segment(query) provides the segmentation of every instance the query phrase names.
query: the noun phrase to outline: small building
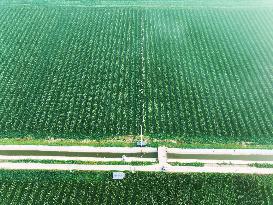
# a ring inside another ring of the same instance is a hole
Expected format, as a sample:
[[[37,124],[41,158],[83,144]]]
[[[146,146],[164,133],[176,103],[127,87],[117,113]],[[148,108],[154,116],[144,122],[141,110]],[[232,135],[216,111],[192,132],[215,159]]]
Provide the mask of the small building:
[[[125,177],[125,173],[123,172],[113,172],[113,179],[118,180],[124,179]]]

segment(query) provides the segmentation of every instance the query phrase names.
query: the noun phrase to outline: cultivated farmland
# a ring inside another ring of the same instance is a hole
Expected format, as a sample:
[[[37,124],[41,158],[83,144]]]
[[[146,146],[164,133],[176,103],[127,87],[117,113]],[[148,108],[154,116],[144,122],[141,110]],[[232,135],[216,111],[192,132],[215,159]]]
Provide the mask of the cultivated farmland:
[[[126,173],[126,179],[119,181],[112,180],[112,173],[105,172],[101,173],[79,172],[47,172],[3,171],[0,171],[0,203],[5,204],[101,204],[143,204],[147,205],[152,204],[186,204],[197,204],[224,205],[237,204],[252,205],[271,204],[273,197],[272,176],[240,175],[200,174],[176,174],[154,173]]]
[[[34,1],[1,1],[0,16],[0,131],[1,137],[27,136],[42,137],[51,136],[65,138],[81,138],[100,139],[105,136],[138,135],[142,125],[144,134],[160,138],[175,138],[187,141],[210,142],[238,142],[273,143],[273,133],[273,4],[269,1],[237,1],[232,3],[222,0],[206,2],[136,1],[105,2],[85,1]]]

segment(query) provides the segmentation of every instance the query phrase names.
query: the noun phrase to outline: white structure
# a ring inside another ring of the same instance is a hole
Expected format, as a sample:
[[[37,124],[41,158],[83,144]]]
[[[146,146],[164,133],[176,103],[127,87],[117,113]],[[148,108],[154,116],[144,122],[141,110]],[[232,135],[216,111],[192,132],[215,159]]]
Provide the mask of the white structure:
[[[167,165],[167,148],[163,146],[164,147],[158,147],[158,160],[159,164],[165,166],[163,165]]]
[[[113,172],[113,179],[118,180],[124,179],[125,177],[125,173],[123,172]]]

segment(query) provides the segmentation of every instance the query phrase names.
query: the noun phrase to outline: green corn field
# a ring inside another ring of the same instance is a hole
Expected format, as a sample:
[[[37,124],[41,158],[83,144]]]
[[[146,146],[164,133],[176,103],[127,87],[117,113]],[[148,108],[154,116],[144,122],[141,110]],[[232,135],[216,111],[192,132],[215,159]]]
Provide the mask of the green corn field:
[[[105,172],[75,172],[71,173],[67,172],[30,171],[1,171],[0,172],[0,204],[83,204],[118,204],[143,204],[147,205],[154,204],[172,204],[176,205],[201,204],[222,205],[238,204],[251,205],[272,204],[273,198],[272,176],[246,175],[206,174],[176,174],[154,173],[126,173],[125,179],[120,181],[113,180],[111,173]]]
[[[142,126],[144,135],[160,138],[181,139],[189,142],[196,141],[204,143],[217,142],[251,142],[259,144],[273,143],[273,4],[270,0],[256,1],[227,1],[223,0],[203,1],[83,1],[2,0],[0,4],[0,137],[32,136],[36,138],[43,138],[47,137],[101,139],[108,136],[139,135]]]

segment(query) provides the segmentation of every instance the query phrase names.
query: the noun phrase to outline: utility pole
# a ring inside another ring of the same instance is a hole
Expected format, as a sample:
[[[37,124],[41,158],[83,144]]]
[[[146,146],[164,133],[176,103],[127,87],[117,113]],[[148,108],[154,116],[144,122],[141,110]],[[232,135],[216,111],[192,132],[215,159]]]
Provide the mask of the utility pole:
[[[145,147],[146,145],[146,144],[143,139],[144,137],[143,132],[143,128],[141,124],[140,127],[140,139],[141,137],[140,141],[137,141],[137,146],[140,147]]]
[[[141,136],[140,134],[141,140],[141,146],[143,146],[143,134],[142,125],[140,125],[141,131]]]

